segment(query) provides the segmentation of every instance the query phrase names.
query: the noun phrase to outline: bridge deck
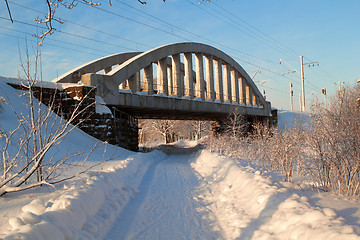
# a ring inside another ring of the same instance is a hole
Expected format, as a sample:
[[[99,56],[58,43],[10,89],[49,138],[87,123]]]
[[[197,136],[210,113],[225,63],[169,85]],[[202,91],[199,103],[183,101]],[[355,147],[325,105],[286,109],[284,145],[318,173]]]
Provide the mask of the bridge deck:
[[[222,103],[219,101],[215,102],[207,101],[201,101],[201,99],[178,98],[158,95],[149,95],[138,93],[124,92],[120,92],[115,102],[108,105],[114,107],[127,113],[137,118],[157,118],[183,120],[221,120],[227,117],[228,114],[233,112],[236,110],[240,111],[242,114],[252,116],[263,116],[263,107],[253,106],[237,105],[229,103]]]

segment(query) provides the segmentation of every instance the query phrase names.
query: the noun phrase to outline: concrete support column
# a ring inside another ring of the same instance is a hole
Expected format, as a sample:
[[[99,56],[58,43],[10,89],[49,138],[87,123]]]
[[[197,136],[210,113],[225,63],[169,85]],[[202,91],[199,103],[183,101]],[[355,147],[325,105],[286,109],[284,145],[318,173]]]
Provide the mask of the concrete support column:
[[[241,77],[239,79],[239,91],[240,99],[240,103],[242,103],[246,105],[246,82],[245,78]]]
[[[183,82],[181,74],[181,69],[180,54],[174,54],[176,55],[172,55],[172,68],[173,76],[174,90],[174,94],[178,96],[179,98],[183,96]]]
[[[257,98],[255,94],[252,94],[252,104],[253,106],[257,105]]]
[[[231,82],[230,70],[230,66],[227,64],[225,64],[224,67],[224,82],[223,80],[225,96],[224,101],[229,101],[231,104],[232,100]]]
[[[190,53],[185,53],[184,56],[184,66],[185,76],[185,80],[188,86],[188,88],[186,92],[186,95],[190,97],[190,99],[193,99],[194,97],[194,87],[193,78],[192,59],[192,54]]]
[[[249,85],[246,84],[246,105],[251,105],[251,97],[252,95],[251,90],[249,86]]]
[[[128,81],[130,89],[133,92],[139,92],[140,90],[140,72],[137,72],[129,78]]]
[[[215,75],[216,89],[217,93],[216,95],[216,99],[222,101],[220,102],[224,102],[224,97],[223,84],[222,67],[222,60],[220,59],[218,59],[214,61],[215,65]]]
[[[205,100],[205,85],[204,78],[203,59],[203,54],[201,53],[195,53],[196,67],[196,97],[200,97],[202,99],[200,100]]]
[[[153,67],[151,63],[150,65],[144,68],[144,91],[147,91],[148,93],[148,95],[150,95],[154,94],[153,79]]]
[[[249,105],[250,103],[250,89],[249,85],[246,84],[245,87],[245,94],[246,96],[245,101],[245,105]]]
[[[164,58],[159,61],[158,62],[157,67],[157,71],[158,85],[159,83],[158,89],[158,93],[162,93],[168,96],[168,87],[167,68],[167,58]]]
[[[210,100],[215,101],[214,81],[214,77],[213,62],[213,56],[211,55],[207,55],[205,56],[206,70],[206,74],[207,92],[207,99],[212,99]]]
[[[174,85],[172,66],[167,66],[168,83],[169,90],[167,91],[169,91],[169,95],[173,95],[175,94],[174,91]]]
[[[231,74],[232,90],[233,102],[239,103],[240,99],[239,101],[239,86],[238,73],[235,69],[231,69]]]
[[[250,102],[249,103],[252,107],[253,103],[253,100],[252,95],[253,97],[253,92],[251,88],[249,86],[249,100]]]

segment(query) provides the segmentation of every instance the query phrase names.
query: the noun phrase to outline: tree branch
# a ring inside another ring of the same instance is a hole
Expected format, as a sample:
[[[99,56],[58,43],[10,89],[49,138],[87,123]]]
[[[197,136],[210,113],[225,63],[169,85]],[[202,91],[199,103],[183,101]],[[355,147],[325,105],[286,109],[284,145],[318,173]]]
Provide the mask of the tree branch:
[[[5,0],[7,7],[10,19],[13,24],[13,21],[10,9],[8,3],[8,2],[9,1]]]

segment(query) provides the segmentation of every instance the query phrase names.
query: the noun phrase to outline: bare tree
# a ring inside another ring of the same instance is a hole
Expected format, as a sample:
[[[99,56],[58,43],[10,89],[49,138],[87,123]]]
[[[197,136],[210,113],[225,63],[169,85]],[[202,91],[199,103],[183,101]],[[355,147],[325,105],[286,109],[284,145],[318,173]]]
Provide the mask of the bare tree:
[[[228,117],[225,124],[226,124],[226,133],[231,136],[235,138],[240,137],[245,135],[245,134],[249,129],[249,124],[245,117],[240,113],[239,109],[235,109]]]
[[[151,125],[153,129],[162,135],[165,141],[165,144],[170,143],[175,141],[176,134],[175,129],[175,122],[172,120],[154,120],[153,122],[152,120],[152,125]]]
[[[189,130],[191,131],[191,135],[192,139],[197,140],[201,139],[204,135],[205,133],[209,128],[209,122],[207,121],[190,121],[190,126]]]
[[[49,151],[62,141],[80,122],[77,120],[90,105],[83,107],[82,102],[86,99],[87,95],[76,105],[67,121],[57,116],[53,110],[58,110],[52,101],[47,108],[33,96],[33,90],[37,84],[39,67],[37,63],[39,60],[39,52],[35,52],[35,60],[34,75],[30,74],[31,68],[29,55],[27,51],[26,63],[20,65],[25,75],[26,82],[22,82],[22,88],[26,90],[21,93],[27,100],[27,113],[18,113],[9,101],[7,104],[11,106],[17,118],[19,124],[16,128],[8,132],[4,130],[0,130],[0,144],[2,165],[0,167],[1,174],[0,179],[0,196],[13,192],[20,191],[42,185],[54,184],[76,176],[88,170],[84,169],[77,173],[67,176],[63,175],[65,168],[71,165],[77,165],[79,162],[69,162],[70,158],[78,157],[81,153],[77,152],[55,156],[49,156]],[[82,160],[81,165],[97,147],[96,145]]]

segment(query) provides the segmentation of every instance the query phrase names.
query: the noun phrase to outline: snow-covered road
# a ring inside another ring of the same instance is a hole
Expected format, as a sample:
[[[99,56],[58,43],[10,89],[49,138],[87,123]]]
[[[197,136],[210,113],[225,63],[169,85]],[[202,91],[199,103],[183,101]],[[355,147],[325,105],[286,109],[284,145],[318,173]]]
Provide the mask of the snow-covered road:
[[[154,161],[147,169],[138,188],[139,193],[126,205],[108,234],[105,239],[164,239],[164,236],[171,236],[171,239],[219,239],[218,235],[214,230],[206,216],[199,212],[202,207],[199,201],[193,198],[198,194],[196,192],[199,186],[199,180],[190,164],[195,160],[195,155],[172,155],[166,158]]]

